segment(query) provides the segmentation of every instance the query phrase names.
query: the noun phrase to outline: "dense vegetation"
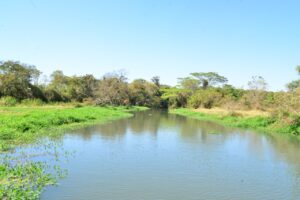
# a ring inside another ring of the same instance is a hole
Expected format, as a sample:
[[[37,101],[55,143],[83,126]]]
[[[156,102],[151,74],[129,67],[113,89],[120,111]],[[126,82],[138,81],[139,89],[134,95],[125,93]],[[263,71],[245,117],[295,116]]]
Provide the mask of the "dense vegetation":
[[[45,163],[39,162],[27,162],[19,164],[11,164],[11,161],[6,161],[1,163],[0,168],[0,199],[30,199],[34,200],[39,198],[41,192],[45,186],[50,185],[56,184],[56,179],[52,174],[44,172],[46,167]]]
[[[242,112],[227,112],[229,113],[221,112],[211,112],[211,113],[192,111],[194,110],[183,108],[175,109],[171,110],[171,113],[180,115],[197,119],[204,120],[214,121],[227,126],[259,130],[260,131],[274,133],[281,133],[289,135],[298,135],[300,131],[299,121],[290,117],[290,121],[297,121],[295,122],[291,124],[287,123],[281,119],[273,116],[266,116],[257,114],[253,114],[243,115]]]
[[[37,103],[64,102],[87,102],[98,105],[133,105],[157,107],[160,106],[160,85],[158,77],[153,77],[152,82],[149,82],[143,79],[134,80],[131,84],[127,82],[127,78],[121,73],[112,73],[104,75],[101,79],[96,79],[93,75],[75,76],[65,76],[62,71],[55,71],[51,74],[49,82],[46,80],[42,81],[39,79],[41,72],[36,67],[12,61],[7,61],[5,62],[0,62],[0,97],[2,97],[0,102],[3,106],[10,105],[14,105],[20,102],[32,101],[34,98]]]
[[[172,108],[172,112],[178,114],[196,118],[217,121],[227,125],[240,127],[261,129],[296,135],[300,135],[300,79],[287,84],[287,91],[273,92],[267,90],[267,84],[262,77],[256,76],[248,83],[249,89],[236,88],[228,84],[227,78],[214,72],[204,72],[191,73],[189,77],[178,78],[178,86],[161,85],[160,78],[156,76],[150,81],[139,79],[129,82],[123,73],[108,73],[99,79],[92,75],[76,76],[65,76],[62,71],[54,71],[49,78],[42,81],[40,79],[41,72],[34,66],[28,65],[13,61],[2,61],[0,66],[0,151],[9,150],[13,145],[31,142],[44,135],[51,136],[56,136],[64,130],[94,123],[131,116],[128,111],[143,109],[135,106],[143,106],[161,108]],[[45,170],[47,166],[43,163],[28,161],[17,161],[12,158],[5,158],[0,161],[0,199],[38,199],[43,187],[56,183],[56,178]],[[227,111],[222,114],[205,113],[200,109],[213,110],[217,109]],[[254,111],[258,113],[254,116],[245,116],[240,113]],[[296,68],[300,76],[300,66]]]
[[[236,88],[228,84],[227,78],[214,72],[202,73],[204,72],[191,73],[189,77],[178,78],[178,85],[174,87],[161,84],[159,77],[155,76],[149,81],[142,79],[136,79],[129,83],[124,73],[112,73],[104,75],[102,78],[98,79],[92,75],[76,76],[65,76],[62,71],[57,71],[53,72],[48,80],[40,81],[41,72],[36,67],[12,61],[5,61],[0,63],[0,105],[5,106],[13,106],[17,104],[33,104],[38,105],[61,102],[83,102],[90,105],[136,106],[141,106],[169,108],[176,108],[185,107],[197,109],[202,108],[211,109],[217,107],[229,110],[233,112],[237,110],[255,110],[268,112],[273,120],[292,127],[292,134],[299,134],[300,118],[300,79],[287,84],[287,91],[283,91],[277,92],[267,91],[267,84],[263,77],[255,76],[248,83],[248,89]],[[298,66],[296,71],[300,74],[300,66]],[[0,135],[6,135],[2,133]]]

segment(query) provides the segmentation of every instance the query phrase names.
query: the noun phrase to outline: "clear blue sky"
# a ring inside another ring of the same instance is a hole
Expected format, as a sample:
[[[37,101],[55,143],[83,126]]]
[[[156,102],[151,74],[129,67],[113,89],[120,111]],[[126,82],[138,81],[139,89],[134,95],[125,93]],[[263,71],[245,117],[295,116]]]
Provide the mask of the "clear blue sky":
[[[0,60],[12,59],[35,65],[46,74],[50,74],[53,70],[60,69],[69,75],[93,74],[97,77],[101,77],[104,73],[120,69],[126,69],[130,80],[141,77],[149,80],[153,75],[159,75],[163,83],[176,84],[178,77],[186,76],[191,72],[200,72],[215,71],[227,77],[230,83],[238,87],[247,85],[248,80],[254,75],[261,75],[266,79],[272,90],[284,89],[286,83],[297,78],[295,68],[300,62],[300,1],[278,0],[167,0],[60,0],[1,0],[0,5]]]

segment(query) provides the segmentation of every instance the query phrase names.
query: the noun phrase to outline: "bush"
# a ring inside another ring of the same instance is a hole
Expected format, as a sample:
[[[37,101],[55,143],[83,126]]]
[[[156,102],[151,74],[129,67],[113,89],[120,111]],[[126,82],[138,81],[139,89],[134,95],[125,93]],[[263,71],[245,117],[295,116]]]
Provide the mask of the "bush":
[[[240,113],[234,111],[230,111],[228,114],[228,116],[235,117],[242,117],[244,116]]]
[[[3,96],[0,100],[0,106],[15,106],[18,102],[16,98],[8,96],[4,97]]]
[[[79,108],[83,107],[83,105],[78,103],[74,105],[74,108]]]
[[[222,98],[222,94],[219,92],[213,89],[208,89],[204,90],[200,90],[198,91],[193,95],[192,95],[188,102],[188,105],[194,108],[197,108],[202,107],[210,109],[211,108],[218,105],[220,102]]]
[[[299,135],[300,133],[300,116],[292,115],[291,117],[290,115],[289,121],[288,125],[289,123],[289,126],[290,132],[295,135]]]
[[[44,102],[40,99],[24,99],[26,100],[22,100],[21,104],[23,105],[30,106],[40,106],[44,104]]]
[[[49,89],[45,90],[45,95],[48,101],[53,102],[64,102],[67,100],[64,97],[55,90],[53,89]]]

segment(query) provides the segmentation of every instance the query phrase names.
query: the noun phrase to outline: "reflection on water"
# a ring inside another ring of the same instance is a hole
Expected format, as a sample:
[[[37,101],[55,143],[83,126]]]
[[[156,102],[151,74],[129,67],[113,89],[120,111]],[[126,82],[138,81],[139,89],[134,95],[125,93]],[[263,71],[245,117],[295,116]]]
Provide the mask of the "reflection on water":
[[[153,136],[157,135],[159,129],[180,129],[180,133],[182,137],[190,138],[197,137],[199,134],[202,135],[203,139],[209,134],[214,133],[231,133],[233,129],[226,128],[223,126],[212,122],[206,121],[202,121],[191,119],[181,116],[168,114],[167,111],[151,110],[151,111],[135,113],[135,116],[132,118],[115,121],[109,123],[91,127],[85,128],[79,130],[74,134],[78,134],[86,140],[91,139],[95,134],[99,134],[104,137],[113,139],[122,137],[122,136],[126,135],[127,131],[130,130],[132,134],[145,134],[145,132],[152,134]]]
[[[249,131],[225,127],[215,123],[190,119],[180,116],[169,114],[165,111],[155,110],[144,112],[136,113],[134,117],[91,127],[81,129],[66,136],[62,140],[64,148],[71,151],[76,150],[79,154],[65,166],[69,171],[68,177],[62,181],[60,186],[56,188],[50,188],[43,194],[42,199],[158,199],[261,199],[300,199],[300,141],[294,140],[276,135],[255,134]]]

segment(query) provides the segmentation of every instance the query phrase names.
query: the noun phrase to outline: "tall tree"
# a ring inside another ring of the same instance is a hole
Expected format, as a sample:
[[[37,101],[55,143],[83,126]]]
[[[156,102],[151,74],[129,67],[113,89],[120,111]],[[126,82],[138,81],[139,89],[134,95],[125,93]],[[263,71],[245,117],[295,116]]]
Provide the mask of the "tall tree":
[[[266,95],[267,84],[264,78],[260,76],[253,76],[251,81],[248,82],[249,91],[245,94],[245,99],[252,108],[257,109],[262,109],[262,103]]]
[[[263,91],[265,91],[267,88],[267,84],[265,80],[262,76],[253,76],[251,81],[248,82],[248,86],[250,90]]]
[[[193,91],[197,91],[195,90],[199,89],[199,80],[196,79],[191,77],[186,77],[184,78],[178,78],[178,82],[180,86],[184,89],[187,89]]]
[[[0,95],[5,96],[11,96],[16,98],[20,100],[22,99],[29,98],[34,98],[34,94],[33,89],[37,89],[39,88],[34,88],[34,84],[38,82],[39,75],[41,74],[39,70],[37,70],[35,66],[23,64],[13,61],[6,61],[4,62],[0,62]]]
[[[96,96],[96,103],[100,105],[121,105],[128,104],[129,102],[129,97],[128,84],[126,81],[127,78],[122,74],[112,73],[114,74],[108,74],[103,77],[99,82],[99,85],[97,89]]]
[[[131,104],[135,105],[148,106],[159,106],[160,102],[160,98],[159,97],[160,95],[159,91],[159,87],[155,84],[147,81],[143,79],[137,79],[130,83],[129,86],[130,96],[130,100]]]
[[[55,70],[50,76],[51,80],[48,86],[47,91],[47,95],[45,95],[51,97],[53,96],[58,97],[58,95],[61,97],[56,99],[58,100],[62,100],[62,99],[66,100],[70,100],[68,96],[68,91],[69,77],[63,74],[64,73],[60,70]]]
[[[194,78],[198,79],[199,83],[202,87],[204,89],[205,89],[212,86],[216,86],[228,82],[227,78],[218,74],[219,73],[211,72],[203,73],[205,72],[198,73],[200,72],[194,72],[196,73],[191,73],[191,74]]]
[[[160,77],[159,76],[155,76],[153,77],[152,77],[151,81],[158,87],[162,86],[160,84]]]

